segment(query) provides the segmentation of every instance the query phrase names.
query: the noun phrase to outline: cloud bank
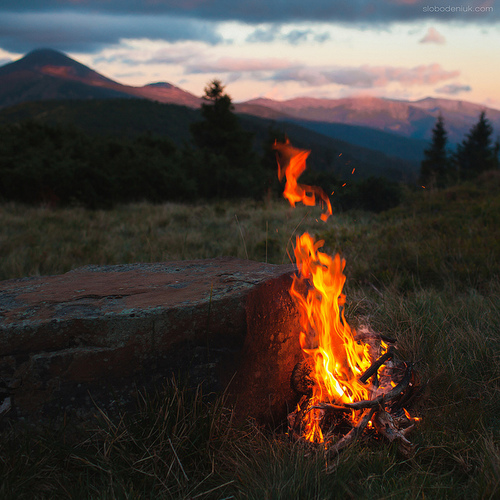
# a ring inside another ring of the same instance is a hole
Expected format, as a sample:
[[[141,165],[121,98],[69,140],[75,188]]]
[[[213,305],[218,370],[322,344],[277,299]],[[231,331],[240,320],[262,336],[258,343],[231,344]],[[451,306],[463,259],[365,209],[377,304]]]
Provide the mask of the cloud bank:
[[[498,23],[500,9],[494,9],[493,0],[458,0],[453,3],[454,10],[447,9],[450,5],[450,0],[435,0],[431,7],[426,0],[359,0],[347,2],[343,0],[289,0],[285,1],[267,0],[249,0],[242,2],[231,0],[106,0],[15,0],[0,0],[0,47],[16,52],[24,52],[35,47],[46,46],[68,51],[87,51],[118,42],[125,38],[145,38],[169,41],[196,40],[213,44],[223,42],[217,31],[219,22],[233,21],[250,25],[269,24],[282,25],[288,23],[338,23],[362,27],[385,28],[392,23],[417,21],[448,20],[489,24]],[[317,42],[327,38],[326,34],[315,35],[308,30],[295,30],[285,35],[257,29],[253,35],[254,41],[270,42],[277,36],[281,36],[293,44],[318,37]]]
[[[103,47],[119,43],[123,39],[136,39],[145,38],[174,42],[190,40],[214,44],[222,42],[222,38],[213,24],[190,18],[156,17],[152,15],[143,15],[139,18],[130,14],[100,14],[84,15],[69,11],[52,13],[48,12],[36,13],[8,13],[2,14],[0,9],[0,48],[15,52],[26,52],[38,47],[48,47],[64,51],[85,52],[97,51]]]
[[[207,20],[220,21],[230,20],[252,23],[312,21],[331,22],[384,22],[425,20],[434,18],[445,19],[458,19],[466,14],[472,19],[490,22],[495,16],[498,21],[498,13],[492,8],[495,0],[434,0],[431,6],[427,0],[355,0],[348,2],[344,0],[310,0],[306,3],[302,0],[272,1],[268,0],[249,0],[242,2],[231,0],[156,0],[152,1],[132,0],[62,0],[0,0],[0,11],[9,12],[41,12],[71,10],[76,12],[143,15],[161,15],[184,16]]]
[[[438,63],[429,65],[423,65],[412,68],[385,66],[374,67],[365,65],[357,68],[344,67],[331,69],[319,68],[291,68],[276,72],[270,79],[278,81],[296,81],[311,86],[320,86],[330,84],[337,84],[354,88],[364,89],[387,86],[394,81],[406,86],[427,85],[433,84],[459,76],[460,70],[446,71]]]

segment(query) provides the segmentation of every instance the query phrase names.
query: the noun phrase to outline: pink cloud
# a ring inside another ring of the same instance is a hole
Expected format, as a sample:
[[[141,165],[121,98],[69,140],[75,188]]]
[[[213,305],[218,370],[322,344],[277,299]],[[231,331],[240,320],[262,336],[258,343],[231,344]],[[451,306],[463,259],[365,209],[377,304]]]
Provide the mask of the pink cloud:
[[[253,58],[249,59],[239,58],[224,57],[212,62],[195,63],[188,66],[186,70],[187,73],[216,73],[239,72],[277,71],[291,67],[291,63],[287,60],[275,58],[263,59],[259,59]]]
[[[437,89],[436,88],[436,92],[450,95],[455,95],[464,92],[469,92],[472,90],[471,86],[467,85],[453,84],[449,84]]]
[[[276,72],[272,79],[280,81],[297,81],[307,85],[320,86],[334,83],[340,85],[357,88],[366,88],[383,87],[395,82],[406,86],[429,85],[445,80],[458,77],[461,72],[457,70],[451,71],[444,70],[438,63],[410,68],[386,66],[372,66],[364,65],[360,67],[339,67],[330,69],[314,67],[292,67]]]
[[[444,44],[446,41],[445,37],[438,32],[434,27],[429,27],[429,28],[425,36],[421,39],[419,43],[429,43]]]

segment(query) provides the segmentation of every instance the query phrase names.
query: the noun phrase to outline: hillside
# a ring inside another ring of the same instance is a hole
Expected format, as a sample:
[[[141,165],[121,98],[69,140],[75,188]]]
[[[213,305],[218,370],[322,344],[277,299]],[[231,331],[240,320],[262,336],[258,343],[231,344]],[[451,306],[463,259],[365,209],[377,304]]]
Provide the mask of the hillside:
[[[168,137],[179,146],[191,139],[189,128],[190,124],[201,119],[200,111],[188,107],[136,99],[108,99],[110,100],[29,102],[0,110],[0,124],[11,124],[31,119],[41,123],[52,125],[69,125],[74,126],[90,134],[134,137],[140,134],[149,133]],[[255,134],[254,147],[261,152],[264,144],[269,141],[270,131],[285,133],[296,146],[312,150],[310,161],[311,168],[326,171],[333,171],[342,177],[350,176],[352,169],[356,169],[356,178],[365,178],[371,176],[383,176],[393,180],[401,180],[410,181],[416,178],[419,166],[417,162],[413,162],[331,138],[294,123],[277,122],[253,116],[239,114],[243,127]]]
[[[189,124],[200,119],[199,111],[188,107],[171,104],[164,104],[142,99],[113,99],[99,100],[95,99],[90,101],[78,100],[63,100],[28,102],[0,110],[0,124],[10,124],[30,120],[50,125],[69,125],[74,126],[90,134],[134,137],[140,134],[149,133],[167,136],[179,145],[184,141],[189,140]]]
[[[477,121],[481,112],[485,111],[495,130],[500,130],[500,111],[480,105],[461,101],[429,98],[418,101],[407,101],[369,97],[351,97],[340,99],[297,98],[283,101],[278,101],[262,98],[255,99],[242,103],[246,112],[260,116],[264,107],[270,109],[277,114],[282,114],[283,119],[293,119],[311,123],[315,122],[343,124],[366,127],[408,138],[428,140],[437,117],[441,114],[444,118],[449,140],[457,144]]]
[[[71,99],[136,98],[144,98],[164,102],[173,102],[197,108],[202,100],[192,94],[170,84],[152,85],[147,85],[143,87],[134,87],[120,84],[100,74],[60,52],[49,49],[39,49],[31,52],[22,58],[18,60],[0,67],[0,108],[14,105],[22,102],[55,99],[60,100]]]
[[[424,150],[428,147],[429,141],[404,137],[393,133],[387,133],[373,128],[346,124],[321,122],[292,119],[289,120],[301,126],[317,132],[329,137],[345,141],[353,145],[359,146],[381,152],[389,156],[402,158],[411,162],[422,162]]]
[[[397,157],[414,164],[420,162],[438,115],[443,115],[450,145],[458,144],[477,121],[480,113],[484,109],[497,134],[500,129],[500,111],[464,101],[428,98],[413,102],[364,96],[339,99],[322,99],[301,97],[284,101],[259,98],[235,104],[236,112],[286,124],[279,127],[287,128],[291,122],[330,138],[342,141],[392,157]],[[186,106],[193,109],[199,108],[202,102],[201,98],[168,82],[161,81],[138,87],[123,85],[101,74],[58,51],[47,49],[37,49],[18,60],[0,67],[0,109],[28,102],[55,100],[145,99],[162,103]],[[182,136],[185,127],[181,123],[172,134]],[[97,128],[106,129],[110,126],[93,124]],[[387,160],[387,167],[392,170],[392,160]],[[403,170],[414,168],[406,165]],[[145,123],[139,129],[147,128]],[[107,122],[111,117],[103,117]],[[175,129],[173,124],[167,128]]]

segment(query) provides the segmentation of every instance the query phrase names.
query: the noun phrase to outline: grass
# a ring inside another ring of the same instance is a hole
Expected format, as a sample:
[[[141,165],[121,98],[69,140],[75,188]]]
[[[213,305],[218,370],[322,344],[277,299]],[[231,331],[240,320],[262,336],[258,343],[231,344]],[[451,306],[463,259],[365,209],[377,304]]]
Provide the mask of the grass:
[[[78,208],[59,210],[3,205],[0,216],[0,272],[3,279],[36,274],[60,273],[81,265],[202,258],[230,255],[266,261],[276,263],[287,262],[286,250],[296,226],[324,239],[328,252],[342,251],[347,260],[347,314],[350,324],[367,317],[373,327],[397,339],[401,358],[415,361],[424,392],[414,411],[423,419],[411,438],[418,450],[412,458],[401,457],[396,447],[385,442],[360,441],[339,455],[334,474],[325,474],[323,450],[308,448],[282,434],[248,424],[235,425],[223,395],[209,397],[171,381],[159,393],[138,395],[137,410],[113,419],[101,412],[94,422],[70,422],[58,429],[5,428],[0,439],[0,498],[169,498],[324,499],[330,498],[385,499],[500,499],[500,179],[494,175],[473,185],[464,185],[444,191],[409,194],[403,206],[379,215],[352,212],[334,215],[326,224],[316,221],[320,211],[302,208],[291,212],[283,201],[224,203],[209,205],[129,205],[107,212],[89,212]]]
[[[0,212],[0,280],[35,275],[58,274],[88,264],[107,264],[212,258],[221,256],[248,257],[253,260],[266,261],[272,263],[289,262],[285,248],[294,229],[307,213],[312,212],[305,222],[309,230],[318,230],[323,223],[315,220],[319,215],[312,215],[313,211],[303,209],[291,210],[281,200],[259,203],[250,201],[192,205],[174,204],[155,205],[147,204],[123,205],[111,211],[90,211],[80,208],[57,209],[30,207],[13,204],[2,205]]]

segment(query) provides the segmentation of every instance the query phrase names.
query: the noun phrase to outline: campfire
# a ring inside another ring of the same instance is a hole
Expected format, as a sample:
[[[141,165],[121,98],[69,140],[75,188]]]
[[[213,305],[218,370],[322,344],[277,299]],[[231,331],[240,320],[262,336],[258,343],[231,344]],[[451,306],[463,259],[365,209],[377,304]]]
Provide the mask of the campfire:
[[[342,292],[346,278],[344,274],[345,260],[337,254],[334,258],[320,251],[324,241],[315,241],[311,235],[306,233],[297,237],[294,251],[297,269],[290,292],[299,312],[301,329],[299,340],[305,359],[296,365],[291,375],[291,386],[301,398],[295,410],[288,415],[289,432],[293,437],[313,443],[323,443],[329,456],[334,456],[342,449],[363,435],[375,434],[397,442],[404,454],[411,454],[413,447],[407,437],[418,419],[411,416],[406,409],[415,393],[415,377],[412,364],[398,361],[395,341],[374,332],[368,325],[358,327],[357,331],[350,327],[344,315],[345,296]],[[275,143],[278,163],[278,177],[286,180],[284,195],[293,207],[298,201],[313,207],[318,199],[324,207],[322,218],[325,222],[333,212],[329,198],[321,188],[299,184],[298,179],[305,169],[309,151],[294,148],[288,140],[284,143]]]

